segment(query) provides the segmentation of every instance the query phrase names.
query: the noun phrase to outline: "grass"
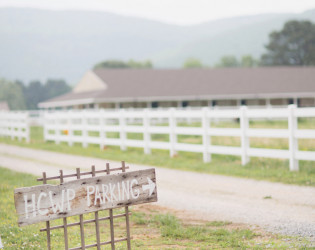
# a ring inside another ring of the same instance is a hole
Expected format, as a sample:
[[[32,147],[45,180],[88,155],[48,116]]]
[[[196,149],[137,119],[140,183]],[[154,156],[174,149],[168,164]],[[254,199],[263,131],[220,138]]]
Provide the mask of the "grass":
[[[124,160],[129,163],[147,164],[148,165],[157,166],[203,173],[216,174],[270,181],[309,186],[315,186],[315,161],[300,161],[300,172],[290,172],[288,160],[261,158],[251,158],[251,161],[246,166],[242,166],[240,157],[221,155],[213,155],[211,163],[203,163],[202,154],[185,152],[178,152],[177,157],[169,158],[169,152],[165,150],[152,150],[152,154],[148,155],[144,154],[142,149],[133,148],[129,148],[125,151],[121,151],[119,147],[110,146],[105,148],[104,150],[100,150],[98,145],[91,145],[87,148],[82,148],[81,144],[75,144],[71,147],[64,143],[57,144],[50,142],[44,142],[43,137],[43,131],[41,127],[31,127],[31,140],[29,144],[23,141],[12,140],[9,138],[0,138],[0,142],[15,145],[71,154],[85,156],[97,157],[102,159],[115,160],[119,161]],[[264,123],[260,122],[251,123],[251,127],[276,127],[277,123],[270,121]],[[223,143],[231,145],[235,145],[238,141],[234,138],[224,138],[220,137],[218,143]],[[315,148],[315,140],[307,141],[311,144],[298,145],[305,150]],[[315,125],[307,121],[305,121],[298,125],[304,128],[309,128]],[[272,146],[280,148],[287,147],[278,142]],[[230,126],[228,123],[215,124],[221,127]],[[285,123],[279,122],[278,127],[284,127]],[[237,126],[237,123],[232,123],[232,126]],[[190,140],[195,140],[193,136]],[[161,138],[154,138],[162,140]]]
[[[274,249],[301,248],[311,244],[307,240],[270,234],[262,231],[254,231],[244,226],[237,225],[230,222],[219,221],[205,222],[197,222],[183,221],[171,214],[157,207],[142,205],[132,209],[131,221],[132,249],[163,249],[167,248],[204,249],[220,249],[224,248],[253,249],[261,249],[270,248]],[[13,192],[15,188],[20,187],[38,185],[35,176],[14,172],[0,167],[0,233],[5,249],[46,249],[46,234],[38,230],[45,227],[44,223],[26,226],[21,228],[17,226],[17,217],[15,213]],[[64,249],[63,236],[63,229],[60,229],[52,231],[52,249]],[[79,227],[72,227],[68,229],[70,247],[74,247],[79,246],[80,240]],[[95,242],[95,228],[94,224],[87,224],[84,226],[86,243],[91,244]],[[125,237],[125,221],[122,219],[115,219],[115,238]],[[110,240],[108,221],[100,221],[101,241]],[[116,243],[116,249],[126,249],[126,242]],[[94,213],[84,215],[84,219],[93,219]],[[77,216],[67,218],[70,223],[78,220]],[[52,225],[62,224],[60,220],[51,221]],[[107,216],[107,211],[100,211],[100,216]],[[107,245],[104,249],[111,249]],[[122,212],[118,209],[116,213]]]

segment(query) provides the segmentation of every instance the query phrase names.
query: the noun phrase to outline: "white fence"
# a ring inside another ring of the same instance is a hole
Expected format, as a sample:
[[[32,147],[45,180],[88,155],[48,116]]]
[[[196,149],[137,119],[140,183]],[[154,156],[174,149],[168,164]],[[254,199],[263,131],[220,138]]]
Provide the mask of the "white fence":
[[[28,143],[30,138],[30,133],[28,119],[29,116],[27,112],[2,111],[0,111],[0,136],[3,137],[11,137],[9,138],[14,139],[16,138],[20,140],[25,139]]]
[[[306,160],[315,161],[315,151],[300,151],[298,147],[298,139],[315,139],[315,129],[298,129],[298,117],[315,117],[315,108],[297,108],[292,104],[288,108],[276,109],[249,109],[242,107],[237,110],[213,110],[206,108],[199,110],[177,110],[173,108],[166,110],[148,110],[128,111],[124,110],[116,111],[93,110],[85,111],[69,111],[49,113],[44,114],[44,137],[45,141],[66,142],[70,145],[81,142],[84,148],[91,144],[98,144],[102,148],[108,145],[120,146],[121,150],[126,150],[127,147],[139,147],[144,149],[144,153],[149,154],[152,149],[164,149],[169,150],[171,156],[176,155],[176,151],[198,152],[203,154],[204,163],[211,161],[211,154],[235,155],[241,156],[243,165],[249,162],[250,157],[288,158],[290,162],[290,170],[299,170],[299,160]],[[287,138],[289,142],[289,150],[258,148],[250,148],[249,137],[272,138]],[[288,119],[288,129],[265,129],[249,128],[249,120],[258,118],[273,119]],[[241,147],[212,145],[211,136],[226,136],[241,137]],[[219,119],[239,119],[241,128],[212,128],[209,121]],[[190,135],[202,137],[202,144],[178,143],[178,135]],[[184,127],[177,124],[183,117],[201,121],[201,127]],[[155,141],[150,137],[154,134],[163,134],[168,136],[169,141]],[[142,134],[142,139],[128,139],[127,134],[134,133]],[[157,120],[165,120],[169,121],[163,126],[157,126]],[[120,138],[109,138],[110,133],[118,133]]]

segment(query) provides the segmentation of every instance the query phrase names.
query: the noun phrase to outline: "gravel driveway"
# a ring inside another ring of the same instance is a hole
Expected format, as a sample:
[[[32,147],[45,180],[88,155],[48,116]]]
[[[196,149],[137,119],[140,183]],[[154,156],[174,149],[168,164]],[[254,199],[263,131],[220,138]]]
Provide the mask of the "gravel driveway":
[[[315,188],[290,185],[232,177],[195,173],[156,167],[158,194],[158,205],[185,211],[196,219],[219,220],[225,220],[259,226],[273,232],[311,237],[311,241],[315,241]],[[45,170],[48,176],[58,174],[58,169],[64,169],[65,173],[72,173],[75,167],[86,169],[93,165],[98,169],[106,167],[104,163],[108,162],[117,167],[119,162],[110,161],[94,158],[77,156],[19,147],[0,144],[0,166],[9,168],[13,170],[39,175]],[[128,164],[131,170],[143,169],[153,167],[134,164]],[[267,200],[263,197],[272,197]]]

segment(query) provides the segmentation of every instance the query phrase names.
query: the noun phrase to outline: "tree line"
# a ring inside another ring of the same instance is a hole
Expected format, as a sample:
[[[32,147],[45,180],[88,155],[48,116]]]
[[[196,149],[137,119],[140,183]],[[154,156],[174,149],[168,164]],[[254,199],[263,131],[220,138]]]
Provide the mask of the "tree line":
[[[52,79],[48,80],[44,83],[37,81],[31,81],[27,86],[20,81],[11,81],[4,79],[0,79],[0,102],[5,100],[8,104],[11,110],[31,110],[38,109],[37,105],[38,103],[60,95],[69,92],[71,88],[64,80]]]
[[[246,67],[246,68],[262,66],[280,66],[278,65],[291,66],[315,65],[315,25],[309,21],[297,21],[293,20],[285,23],[281,31],[274,31],[269,34],[269,42],[265,47],[267,52],[259,58],[255,58],[251,55],[244,55],[239,59],[233,55],[225,55],[215,64],[211,67],[219,68],[234,67]],[[153,64],[149,61],[139,62],[131,60],[127,62],[119,60],[108,60],[95,65],[93,69],[104,68],[153,68]],[[190,57],[182,65],[183,68],[206,68],[211,66],[204,65],[198,58]]]
[[[225,55],[213,66],[218,68],[227,67],[246,67],[269,66],[292,66],[315,65],[315,24],[309,21],[297,21],[293,20],[285,23],[281,31],[274,31],[269,34],[269,42],[265,47],[267,52],[258,59],[250,55],[245,55],[239,60],[233,55]],[[183,68],[199,68],[208,67],[196,58],[189,58],[183,63]]]

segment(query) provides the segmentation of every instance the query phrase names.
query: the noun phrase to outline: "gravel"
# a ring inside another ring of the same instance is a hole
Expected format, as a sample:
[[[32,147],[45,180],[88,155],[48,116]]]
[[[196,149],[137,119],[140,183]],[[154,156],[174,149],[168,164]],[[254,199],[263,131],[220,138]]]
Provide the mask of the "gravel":
[[[251,225],[257,225],[269,231],[288,235],[307,236],[313,243],[315,239],[315,188],[253,180],[249,179],[189,172],[156,167],[158,200],[157,205],[184,211],[195,219],[212,220],[226,220],[238,223],[245,223]],[[45,170],[49,176],[58,174],[58,169],[64,169],[65,173],[73,172],[74,168],[78,167],[86,169],[93,165],[98,169],[104,168],[107,161],[114,166],[120,166],[119,162],[110,161],[94,158],[77,156],[19,147],[0,144],[0,166],[9,168],[13,170],[39,175]],[[143,169],[153,167],[134,164],[128,164],[131,170]]]

